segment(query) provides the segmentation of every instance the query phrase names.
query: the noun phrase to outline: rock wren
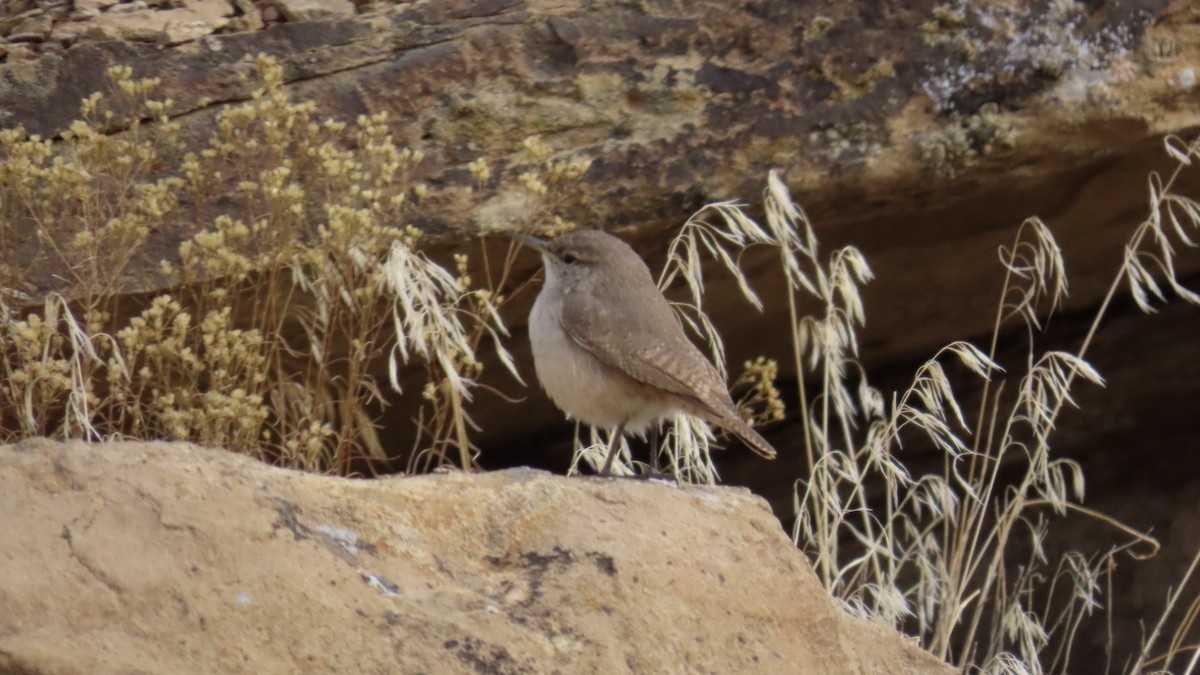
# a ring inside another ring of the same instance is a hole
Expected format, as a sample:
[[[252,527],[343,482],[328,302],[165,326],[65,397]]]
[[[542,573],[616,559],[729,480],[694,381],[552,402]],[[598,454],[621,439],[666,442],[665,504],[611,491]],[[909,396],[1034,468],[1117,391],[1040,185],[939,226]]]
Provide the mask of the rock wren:
[[[516,233],[512,236],[542,253],[546,279],[530,315],[529,330],[537,377],[553,402],[569,416],[595,427],[615,429],[601,474],[608,475],[623,431],[642,433],[649,427],[654,431],[664,418],[676,412],[699,416],[739,436],[757,453],[771,460],[777,455],[772,446],[740,417],[719,372],[685,335],[682,325],[652,279],[650,271],[635,251],[620,239],[598,230],[581,230],[547,241]],[[651,449],[652,463],[657,466],[657,447]]]

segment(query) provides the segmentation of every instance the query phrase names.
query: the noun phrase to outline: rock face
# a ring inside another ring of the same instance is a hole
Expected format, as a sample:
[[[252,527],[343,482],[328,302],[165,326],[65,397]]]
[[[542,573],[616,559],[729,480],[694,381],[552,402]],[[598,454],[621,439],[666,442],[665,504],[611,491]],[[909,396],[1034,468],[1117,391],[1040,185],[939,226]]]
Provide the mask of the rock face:
[[[11,525],[0,530],[0,671],[28,673],[125,672],[362,672],[615,673],[626,672],[949,673],[950,669],[887,629],[855,619],[836,608],[761,500],[740,489],[679,488],[668,484],[618,480],[568,479],[526,469],[475,475],[456,474],[363,481],[315,476],[272,468],[230,453],[181,444],[121,443],[91,445],[37,440],[0,448],[0,518]]]
[[[509,222],[526,202],[515,178],[531,163],[520,141],[537,134],[563,159],[591,159],[591,170],[562,214],[583,226],[636,229],[638,249],[659,263],[666,239],[702,203],[723,198],[755,202],[769,169],[779,169],[817,225],[825,250],[850,242],[863,249],[881,281],[864,290],[870,320],[863,332],[864,358],[871,366],[927,357],[949,341],[987,333],[1001,276],[994,254],[1026,216],[1041,215],[1060,238],[1071,275],[1070,310],[1083,312],[1097,305],[1123,256],[1123,244],[1145,213],[1147,173],[1170,169],[1160,137],[1200,128],[1200,12],[1190,0],[983,3],[970,9],[934,0],[908,3],[698,2],[594,2],[583,8],[542,0],[447,0],[361,4],[358,15],[330,0],[323,19],[271,24],[242,2],[234,18],[226,2],[212,19],[212,32],[229,20],[265,30],[216,33],[180,44],[112,39],[109,23],[134,26],[133,3],[96,3],[96,17],[54,21],[77,32],[45,43],[12,45],[0,72],[0,110],[6,122],[52,138],[78,116],[79,101],[98,89],[110,89],[103,71],[122,64],[163,81],[156,95],[172,99],[188,138],[203,140],[222,106],[250,96],[253,55],[268,53],[282,63],[291,95],[314,100],[322,113],[343,120],[387,111],[397,138],[425,154],[417,176],[429,184],[429,196],[417,224],[458,246],[488,226]],[[731,363],[763,354],[780,358],[786,376],[791,369],[782,282],[769,251],[747,254],[743,264],[767,306],[760,316],[739,300],[734,282],[720,275],[708,284],[708,307],[730,348]],[[475,411],[497,445],[560,419],[545,403],[517,424],[507,403]],[[160,232],[162,250],[171,251],[195,223],[185,220]],[[490,184],[477,187],[468,166],[483,157],[498,169]],[[170,25],[182,40],[193,22],[156,18],[173,10],[151,6],[157,31]],[[1200,272],[1197,256],[1182,256],[1176,267],[1183,277]],[[1185,175],[1178,190],[1195,195],[1200,184],[1195,172]],[[263,12],[278,13],[287,3],[260,3]],[[521,329],[522,308],[514,305],[512,327]],[[55,13],[32,7],[28,20]],[[396,418],[408,422],[412,412],[398,407]],[[518,273],[537,268],[532,257]]]

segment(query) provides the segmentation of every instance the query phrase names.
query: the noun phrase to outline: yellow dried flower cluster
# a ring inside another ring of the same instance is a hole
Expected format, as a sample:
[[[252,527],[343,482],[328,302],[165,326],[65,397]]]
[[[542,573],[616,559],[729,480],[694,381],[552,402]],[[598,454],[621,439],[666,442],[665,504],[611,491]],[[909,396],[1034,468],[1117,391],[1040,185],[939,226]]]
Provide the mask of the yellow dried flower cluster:
[[[373,415],[363,407],[383,397],[371,374],[398,338],[390,332],[395,292],[389,285],[386,262],[396,248],[412,252],[423,233],[403,220],[427,192],[410,178],[423,153],[396,145],[385,114],[363,116],[351,123],[318,119],[314,103],[290,101],[280,65],[262,56],[253,63],[258,83],[249,99],[219,112],[213,134],[201,148],[184,149],[169,100],[153,100],[157,79],[135,79],[130,68],[110,69],[116,100],[96,93],[82,101],[82,114],[57,143],[14,128],[0,132],[0,441],[31,435],[184,439],[229,448],[315,471],[347,472],[355,458],[388,456],[375,436]],[[177,260],[161,260],[152,265],[176,290],[133,312],[116,311],[130,264],[145,252],[149,234],[160,227],[178,231],[180,220],[200,225],[179,247]],[[469,385],[482,369],[467,338],[440,339],[419,324],[417,337],[426,363],[447,363],[451,374],[429,373],[437,387]],[[465,258],[457,262],[457,277],[431,264],[417,270],[420,275],[445,275],[448,286],[424,298],[436,315],[455,318],[445,326],[473,325],[471,292]],[[46,311],[17,321],[8,304],[35,269],[64,269],[70,300],[46,300]],[[460,422],[463,391],[437,401],[446,411],[453,397]],[[428,440],[444,448],[444,436]]]
[[[486,159],[481,157],[468,164],[468,169],[475,178],[476,182],[479,187],[484,187],[490,182],[492,175],[492,171]]]
[[[8,399],[14,403],[8,415],[18,426],[17,432],[22,436],[46,435],[53,427],[53,417],[60,414],[65,400],[73,388],[70,362],[62,355],[68,339],[56,330],[56,326],[43,320],[39,315],[31,314],[23,321],[10,321],[0,324],[0,338],[7,347],[4,357],[4,377],[0,377],[0,388]]]
[[[46,262],[54,263],[61,277],[75,287],[71,293],[93,298],[117,293],[122,273],[146,241],[152,228],[171,216],[178,208],[177,192],[185,182],[179,177],[154,173],[165,152],[176,148],[178,127],[166,119],[172,102],[146,99],[158,85],[157,79],[133,80],[127,68],[117,68],[110,71],[120,94],[137,113],[125,134],[107,134],[104,127],[112,118],[111,111],[99,114],[105,97],[96,93],[83,101],[83,118],[71,124],[57,144],[17,127],[0,131],[0,244],[6,252],[21,251],[8,257],[0,267],[0,285],[18,285]],[[38,243],[37,249],[20,248],[15,235],[24,232],[33,233]],[[151,134],[138,121],[144,116],[162,121]]]
[[[117,333],[118,348],[108,359],[107,405],[113,426],[139,430],[153,438],[194,441],[260,455],[260,437],[271,410],[263,403],[266,386],[266,344],[257,330],[240,330],[231,326],[231,308],[212,311],[195,327],[191,317],[173,297],[162,295]]]
[[[591,160],[553,160],[551,148],[536,135],[524,139],[523,146],[530,156],[540,167],[523,173],[517,178],[527,191],[538,197],[545,197],[554,186],[561,186],[578,180],[584,176],[591,165]]]
[[[775,360],[760,356],[752,361],[746,361],[743,365],[743,372],[736,382],[734,386],[750,386],[749,390],[737,403],[739,410],[750,417],[751,423],[756,425],[782,420],[785,414],[785,407],[775,383],[778,377],[778,365]]]

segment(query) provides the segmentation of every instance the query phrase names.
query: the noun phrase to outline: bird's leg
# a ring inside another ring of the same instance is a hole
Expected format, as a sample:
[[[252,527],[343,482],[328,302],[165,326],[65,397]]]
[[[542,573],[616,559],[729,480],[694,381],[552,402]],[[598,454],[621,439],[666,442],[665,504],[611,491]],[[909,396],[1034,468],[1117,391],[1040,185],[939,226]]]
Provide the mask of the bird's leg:
[[[621,422],[617,427],[615,431],[610,437],[609,450],[605,461],[599,475],[605,476],[610,475],[610,471],[621,440],[625,423]]]
[[[659,454],[659,427],[656,425],[651,427],[650,434],[650,444],[649,448],[650,454],[650,465],[648,468],[650,477],[660,475]]]

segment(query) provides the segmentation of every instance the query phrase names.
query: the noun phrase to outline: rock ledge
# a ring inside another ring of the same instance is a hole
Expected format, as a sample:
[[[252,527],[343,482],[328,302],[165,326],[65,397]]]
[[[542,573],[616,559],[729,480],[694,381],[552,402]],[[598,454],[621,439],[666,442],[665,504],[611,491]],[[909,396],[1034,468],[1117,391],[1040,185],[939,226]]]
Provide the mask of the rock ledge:
[[[40,440],[0,447],[0,517],[11,525],[0,530],[0,671],[31,673],[122,672],[406,672],[571,673],[680,672],[944,673],[950,669],[887,629],[851,618],[829,600],[762,500],[736,488],[695,488],[624,480],[570,479],[525,469],[474,475],[453,474],[366,481],[322,477],[273,468],[234,454],[185,444],[119,443],[91,445]]]

